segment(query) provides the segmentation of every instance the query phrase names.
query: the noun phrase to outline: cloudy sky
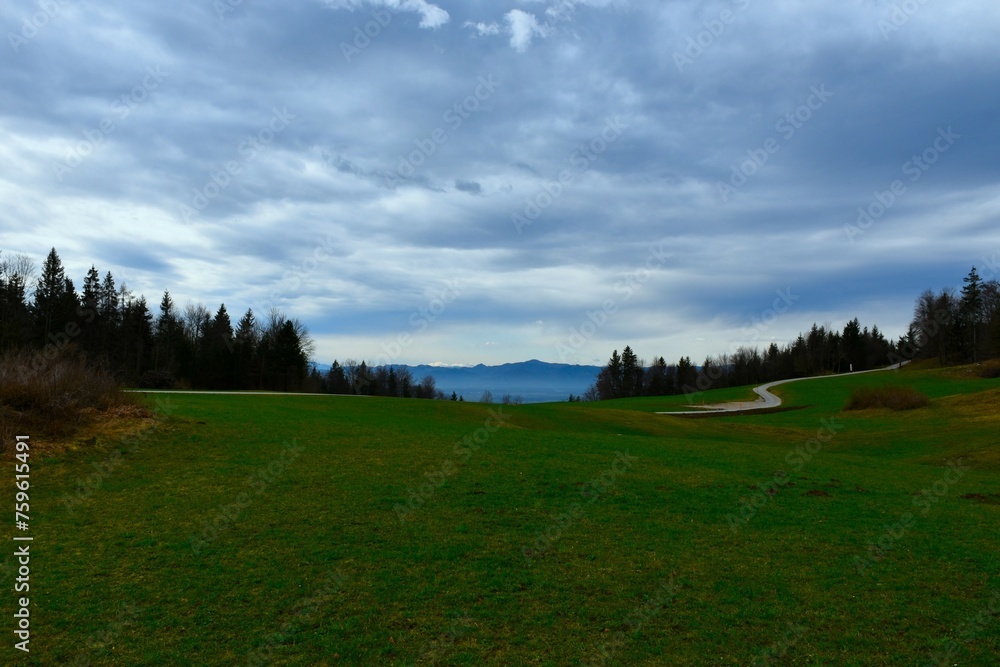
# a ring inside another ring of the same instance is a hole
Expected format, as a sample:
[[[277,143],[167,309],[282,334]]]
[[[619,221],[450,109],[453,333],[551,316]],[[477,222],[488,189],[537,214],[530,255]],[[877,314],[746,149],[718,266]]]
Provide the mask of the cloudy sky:
[[[1000,39],[1000,5],[993,0],[721,0],[469,0],[178,0],[169,4],[120,0],[12,0],[0,8],[6,50],[0,62],[0,249],[41,259],[55,245],[78,286],[90,265],[112,273],[156,306],[165,288],[179,303],[225,304],[235,318],[251,306],[258,314],[274,306],[308,324],[321,362],[349,357],[404,363],[601,362],[629,343],[641,357],[718,354],[742,343],[788,342],[814,322],[840,327],[854,315],[896,337],[904,331],[919,291],[958,285],[974,263],[985,277],[1000,277]]]

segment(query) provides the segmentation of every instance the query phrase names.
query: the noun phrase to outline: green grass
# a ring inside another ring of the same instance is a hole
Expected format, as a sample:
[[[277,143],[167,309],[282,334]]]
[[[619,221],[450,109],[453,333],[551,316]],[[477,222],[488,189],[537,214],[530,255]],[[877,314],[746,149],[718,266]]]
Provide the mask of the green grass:
[[[328,397],[170,396],[172,410],[163,427],[132,444],[114,442],[32,459],[32,652],[28,657],[4,647],[4,660],[12,664],[196,665],[574,665],[606,648],[605,658],[584,665],[749,665],[771,651],[770,665],[921,665],[956,638],[948,664],[993,665],[1000,650],[1000,616],[988,614],[965,632],[1000,590],[1000,447],[1000,382],[942,370],[906,370],[793,383],[775,390],[790,404],[809,407],[782,413],[691,419],[651,414],[688,398],[503,407],[505,426],[496,430],[489,405]],[[908,412],[841,412],[855,387],[910,386],[933,399],[928,407]],[[401,520],[399,510],[428,479],[446,481],[425,491],[420,505]],[[706,402],[753,399],[749,387],[704,394]],[[9,592],[15,575],[11,557],[0,562],[0,581]],[[1,493],[12,497],[12,466],[7,464]],[[906,528],[887,538],[887,527],[902,523]],[[477,452],[460,443],[478,435]],[[960,477],[946,466],[962,458]],[[84,498],[67,510],[65,498]],[[885,551],[869,549],[882,538]]]

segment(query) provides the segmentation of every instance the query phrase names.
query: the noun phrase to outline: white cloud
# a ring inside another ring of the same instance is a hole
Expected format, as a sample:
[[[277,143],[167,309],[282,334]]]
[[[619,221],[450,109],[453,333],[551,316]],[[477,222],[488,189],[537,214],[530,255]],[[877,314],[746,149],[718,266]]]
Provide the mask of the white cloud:
[[[501,34],[501,27],[495,22],[489,23],[480,22],[476,23],[469,21],[464,24],[464,27],[470,27],[475,29],[480,36],[493,36]]]
[[[572,21],[577,6],[587,6],[601,8],[622,3],[621,0],[557,0],[544,10],[544,20],[540,23],[536,14],[515,8],[504,15],[505,25],[502,26],[496,22],[466,22],[463,27],[474,28],[480,36],[496,36],[502,34],[510,36],[510,46],[520,53],[525,53],[536,37],[543,38],[550,36],[554,31],[553,24]],[[525,2],[542,4],[542,0],[521,0]]]
[[[508,12],[504,17],[507,23],[511,47],[521,53],[525,52],[531,44],[535,36],[544,37],[548,36],[548,30],[539,24],[535,15],[518,9],[514,9]]]

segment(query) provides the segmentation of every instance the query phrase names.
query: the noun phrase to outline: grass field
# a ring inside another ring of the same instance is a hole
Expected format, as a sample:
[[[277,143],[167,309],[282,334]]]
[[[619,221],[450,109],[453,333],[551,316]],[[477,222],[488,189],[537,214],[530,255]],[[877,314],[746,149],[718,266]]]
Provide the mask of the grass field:
[[[0,662],[7,664],[70,665],[913,665],[997,665],[1000,646],[1000,380],[976,379],[960,371],[910,370],[794,383],[774,390],[799,411],[697,419],[651,414],[686,402],[685,397],[503,407],[464,403],[333,397],[173,396],[159,406],[164,418],[124,441],[105,437],[75,449],[32,454],[31,654],[12,650],[12,611]],[[930,406],[909,412],[841,411],[854,387],[908,385],[932,398]],[[12,610],[17,563],[9,554],[0,563],[6,610]],[[753,399],[746,388],[705,394],[704,401]],[[13,462],[8,453],[1,493],[13,500]]]

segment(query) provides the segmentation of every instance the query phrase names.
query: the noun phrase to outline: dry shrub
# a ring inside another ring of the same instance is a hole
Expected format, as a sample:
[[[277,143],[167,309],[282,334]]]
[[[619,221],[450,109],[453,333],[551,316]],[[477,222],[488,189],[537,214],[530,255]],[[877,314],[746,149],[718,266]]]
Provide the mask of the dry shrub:
[[[16,434],[58,439],[70,437],[83,425],[96,419],[102,414],[124,411],[133,412],[142,410],[139,397],[121,392],[115,380],[109,373],[88,365],[84,357],[68,347],[51,360],[25,351],[7,353],[0,359],[0,451],[4,451]]]
[[[873,388],[858,388],[853,391],[844,410],[886,409],[896,411],[912,410],[927,406],[930,402],[927,396],[910,387],[900,386],[885,386]]]
[[[978,377],[986,379],[993,379],[1000,378],[1000,359],[994,359],[977,365],[974,371]]]

